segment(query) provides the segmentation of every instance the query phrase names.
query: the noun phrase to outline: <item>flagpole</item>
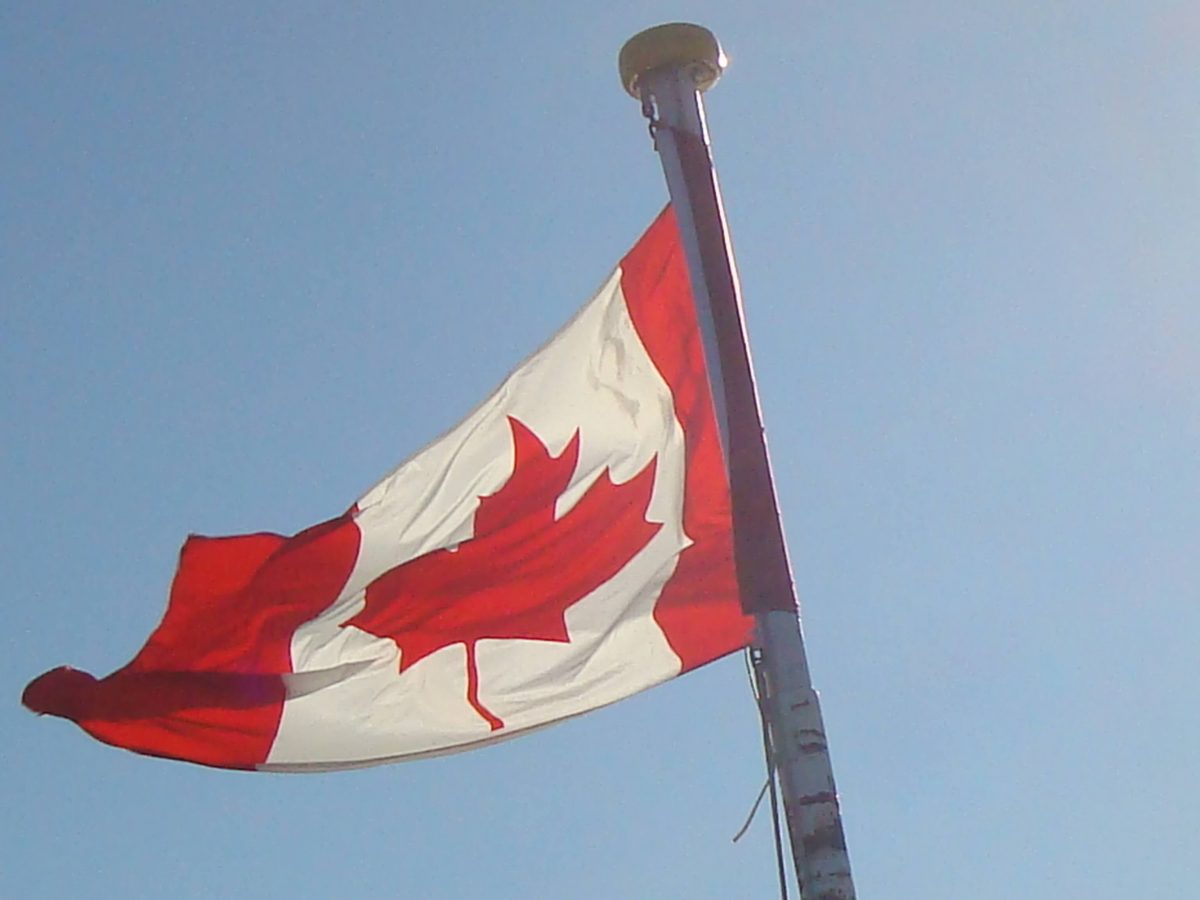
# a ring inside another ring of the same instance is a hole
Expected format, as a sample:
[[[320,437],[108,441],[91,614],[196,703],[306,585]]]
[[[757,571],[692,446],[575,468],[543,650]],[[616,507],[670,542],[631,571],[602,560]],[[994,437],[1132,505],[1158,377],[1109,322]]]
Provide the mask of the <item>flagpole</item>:
[[[663,167],[684,246],[705,347],[705,355],[730,483],[738,579],[744,606],[757,620],[757,648],[765,668],[767,695],[764,699],[773,757],[779,776],[794,865],[803,900],[853,900],[855,894],[821,712],[810,678],[793,581],[777,505],[741,309],[741,297],[710,146],[701,94],[718,80],[727,62],[715,37],[705,28],[678,22],[649,29],[631,38],[620,51],[620,74],[627,91],[642,103]]]

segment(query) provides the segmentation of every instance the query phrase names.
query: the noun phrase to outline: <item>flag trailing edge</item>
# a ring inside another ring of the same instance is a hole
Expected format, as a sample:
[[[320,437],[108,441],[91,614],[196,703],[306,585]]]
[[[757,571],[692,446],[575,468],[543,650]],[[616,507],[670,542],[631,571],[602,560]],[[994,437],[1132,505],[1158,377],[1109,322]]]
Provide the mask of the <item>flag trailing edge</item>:
[[[289,537],[266,533],[216,538],[193,536],[184,544],[164,619],[132,662],[102,680],[66,667],[46,672],[27,687],[22,701],[32,710],[73,720],[98,740],[146,754],[229,768],[300,772],[350,768],[467,749],[607,705],[741,648],[751,640],[752,623],[737,594],[728,483],[684,256],[671,207],[664,210],[583,309],[463,422],[394,470],[342,515]]]

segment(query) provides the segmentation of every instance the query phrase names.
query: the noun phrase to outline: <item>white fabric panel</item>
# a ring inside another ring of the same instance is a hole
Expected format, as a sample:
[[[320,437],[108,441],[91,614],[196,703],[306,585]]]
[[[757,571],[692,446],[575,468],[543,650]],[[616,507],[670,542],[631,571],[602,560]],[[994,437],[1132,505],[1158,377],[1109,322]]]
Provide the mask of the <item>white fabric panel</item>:
[[[682,530],[685,446],[668,389],[635,333],[621,293],[619,269],[574,320],[521,366],[461,424],[401,466],[362,498],[357,523],[363,535],[359,557],[343,593],[327,611],[298,630],[291,645],[297,687],[285,704],[279,731],[265,769],[313,768],[356,761],[363,764],[464,748],[488,739],[498,739],[620,699],[680,673],[680,662],[652,617],[654,603],[688,540]],[[615,578],[567,609],[568,644],[530,640],[483,640],[477,644],[480,701],[506,723],[495,733],[466,700],[466,652],[462,643],[442,648],[401,673],[396,643],[342,625],[363,608],[365,587],[393,566],[468,538],[480,497],[497,492],[514,468],[510,415],[529,426],[556,456],[579,429],[581,437],[579,462],[570,485],[557,503],[558,516],[566,512],[607,468],[618,484],[632,478],[657,456],[656,480],[647,518],[664,526]],[[314,674],[346,665],[341,678],[327,683]]]

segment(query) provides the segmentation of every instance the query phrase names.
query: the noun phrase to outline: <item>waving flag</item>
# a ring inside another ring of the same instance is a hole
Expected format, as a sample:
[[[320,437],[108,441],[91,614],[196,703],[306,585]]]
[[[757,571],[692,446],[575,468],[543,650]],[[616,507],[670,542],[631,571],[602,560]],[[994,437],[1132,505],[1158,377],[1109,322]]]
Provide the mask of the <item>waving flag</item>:
[[[221,538],[189,537],[182,550],[165,617],[133,662],[102,680],[66,667],[52,670],[28,685],[22,700],[34,711],[68,718],[102,741],[142,753],[231,768],[299,771],[344,768],[465,749],[605,705],[734,651],[749,642],[752,620],[742,612],[734,571],[728,487],[685,263],[671,209],[657,218],[587,306],[462,423],[396,469],[342,515],[289,537],[266,533]]]

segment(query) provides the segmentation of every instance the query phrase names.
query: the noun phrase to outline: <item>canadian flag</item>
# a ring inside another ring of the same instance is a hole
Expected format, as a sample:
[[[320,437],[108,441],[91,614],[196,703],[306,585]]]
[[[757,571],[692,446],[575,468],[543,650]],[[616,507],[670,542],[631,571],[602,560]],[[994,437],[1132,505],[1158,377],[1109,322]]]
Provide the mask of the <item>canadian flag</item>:
[[[22,700],[32,710],[68,718],[102,741],[139,752],[228,768],[303,771],[353,767],[466,749],[612,703],[747,645],[753,624],[740,603],[734,569],[729,492],[693,302],[674,214],[664,210],[583,310],[462,423],[394,470],[342,515],[289,537],[266,533],[218,538],[191,536],[184,545],[164,619],[132,662],[101,681],[68,667],[51,670],[27,686]]]

